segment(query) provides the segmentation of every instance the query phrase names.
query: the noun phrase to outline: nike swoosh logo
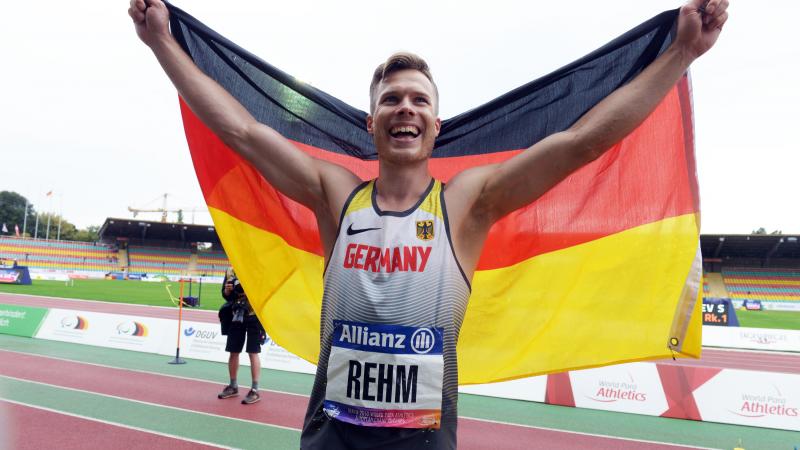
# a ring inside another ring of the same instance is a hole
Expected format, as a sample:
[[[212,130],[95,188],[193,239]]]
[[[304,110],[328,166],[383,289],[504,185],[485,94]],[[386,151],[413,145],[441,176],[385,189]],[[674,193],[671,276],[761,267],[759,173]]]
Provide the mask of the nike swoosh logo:
[[[368,231],[377,230],[381,229],[379,228],[373,228],[353,229],[352,223],[351,223],[346,231],[349,236],[355,235],[361,233]]]

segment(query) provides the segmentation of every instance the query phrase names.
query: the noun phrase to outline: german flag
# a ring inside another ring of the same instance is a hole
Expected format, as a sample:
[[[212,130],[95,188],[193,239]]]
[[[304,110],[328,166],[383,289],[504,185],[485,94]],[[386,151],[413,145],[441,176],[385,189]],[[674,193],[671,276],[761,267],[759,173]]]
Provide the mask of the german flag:
[[[536,202],[505,217],[492,228],[473,279],[473,290],[458,344],[460,384],[481,383],[615,363],[700,354],[700,302],[699,205],[694,155],[691,95],[688,74],[681,79],[644,123],[600,158],[569,176]],[[254,168],[227,147],[181,102],[186,134],[199,182],[225,249],[267,331],[277,343],[312,363],[317,360],[324,256],[313,212],[276,191]],[[601,99],[633,78],[671,44],[676,10],[662,13],[579,60],[516,89],[480,107],[444,121],[430,163],[433,175],[445,182],[467,167],[506,160],[552,133],[565,130]],[[271,127],[312,156],[343,165],[365,180],[378,176],[377,154],[365,126],[366,113],[299,81],[240,48],[179,9],[170,5],[172,32],[197,65],[241,102],[257,120]]]

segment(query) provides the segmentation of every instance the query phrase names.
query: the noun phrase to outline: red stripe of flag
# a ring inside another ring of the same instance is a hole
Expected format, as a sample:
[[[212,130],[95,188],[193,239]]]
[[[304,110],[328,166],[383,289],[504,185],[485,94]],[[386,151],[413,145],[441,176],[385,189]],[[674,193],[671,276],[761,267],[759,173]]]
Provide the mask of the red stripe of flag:
[[[691,115],[686,115],[685,105],[664,101],[646,122],[599,159],[576,172],[533,204],[511,214],[495,224],[488,238],[477,270],[505,267],[541,254],[587,242],[647,223],[697,211],[697,200],[692,153],[686,146],[687,138],[691,144]],[[217,208],[253,226],[281,236],[292,247],[324,256],[315,220],[312,211],[278,193],[244,160],[229,149],[197,119],[188,107],[181,101],[186,133],[200,184],[209,206]],[[431,159],[430,166],[434,176],[445,181],[466,168],[503,161],[520,152],[516,150],[479,155]],[[343,165],[364,179],[377,177],[377,163],[295,143],[297,147],[316,157]],[[223,177],[238,166],[243,175],[227,178],[225,192],[215,190]],[[675,88],[680,100],[688,99],[680,91],[689,92],[685,79]],[[673,125],[684,129],[659,129]]]

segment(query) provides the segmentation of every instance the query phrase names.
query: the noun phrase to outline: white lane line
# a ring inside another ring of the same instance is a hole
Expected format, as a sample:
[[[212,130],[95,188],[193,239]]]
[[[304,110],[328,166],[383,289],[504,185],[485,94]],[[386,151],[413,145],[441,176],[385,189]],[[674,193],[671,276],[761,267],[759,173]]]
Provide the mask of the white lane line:
[[[88,300],[64,297],[58,297],[39,295],[19,293],[2,292],[0,295],[0,301],[5,297],[12,299],[16,296],[27,298],[37,298],[60,301],[70,302],[80,304],[86,304],[99,303],[105,306],[121,306],[126,307],[130,306],[140,309],[147,309],[175,311],[175,307],[154,305],[148,305],[131,303],[117,302],[105,300]],[[191,313],[198,313],[202,315],[213,315],[216,319],[216,311],[199,309],[190,309]],[[89,309],[88,312],[102,312],[110,314],[114,314],[113,312],[103,311],[96,311]],[[54,307],[58,309],[71,309],[59,306]],[[46,307],[37,305],[28,305],[36,307]]]
[[[123,397],[86,390],[42,382],[24,379],[0,374],[0,378],[4,378],[14,380],[19,382],[36,384],[58,389],[62,389],[81,393],[91,395],[101,396],[118,400],[127,401],[141,404],[158,408],[165,408],[185,413],[196,414],[218,419],[222,419],[234,421],[239,421],[265,427],[274,428],[297,432],[302,431],[298,428],[288,427],[279,425],[255,421],[248,419],[243,419],[215,414],[166,405],[143,401],[126,397]]]
[[[92,366],[127,372],[137,373],[172,378],[183,381],[187,380],[201,383],[205,383],[215,385],[220,385],[223,383],[208,380],[176,375],[137,369],[123,368],[97,363],[87,362],[52,356],[5,349],[0,349],[0,353],[4,352],[55,360],[59,361]],[[259,388],[259,391],[263,391],[305,398],[309,396],[295,393],[269,389]]]
[[[45,407],[2,398],[0,398],[0,402],[4,402],[14,404],[21,406],[50,412],[58,414],[104,424],[160,436],[198,444],[224,449],[234,449],[234,447],[221,446],[217,444],[165,433],[141,428],[120,423],[86,416]]]
[[[667,442],[647,440],[607,435],[573,431],[553,428],[505,422],[487,419],[475,418],[464,416],[459,416],[460,419],[466,419],[495,424],[515,426],[519,427],[563,433],[616,440],[645,443],[702,450],[720,450],[715,448],[703,447]]]
[[[16,296],[28,298],[38,298],[58,301],[62,301],[83,304],[99,303],[108,306],[131,306],[139,308],[173,309],[172,307],[152,305],[146,305],[130,303],[116,302],[104,300],[88,300],[64,297],[57,297],[41,295],[18,293],[13,293],[5,292],[0,295],[0,299],[5,296],[12,298]]]
[[[670,445],[686,448],[695,448],[703,450],[708,450],[712,448],[699,447],[674,443],[655,441],[642,440],[609,435],[596,434],[567,430],[523,424],[511,422],[506,422],[460,415],[458,417],[462,419],[526,428],[536,429],[596,437],[657,444]],[[205,383],[216,384],[220,384],[211,381],[188,377],[184,377],[173,375],[147,371],[143,370],[119,368],[101,364],[77,361],[57,357],[33,354],[10,350],[0,349],[0,352],[16,353],[57,360],[125,371],[144,374],[162,376],[184,380],[188,380]],[[265,389],[259,390],[276,393],[295,396],[304,398],[308,398],[308,395],[293,393],[289,392]],[[229,419],[248,421],[245,419],[241,419],[231,418]],[[286,428],[295,431],[301,431],[298,429]]]

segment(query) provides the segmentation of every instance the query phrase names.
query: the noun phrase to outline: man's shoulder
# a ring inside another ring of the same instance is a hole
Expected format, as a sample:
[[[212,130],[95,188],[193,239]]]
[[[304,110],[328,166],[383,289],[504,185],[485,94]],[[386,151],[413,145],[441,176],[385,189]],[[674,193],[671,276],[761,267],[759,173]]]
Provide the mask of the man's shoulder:
[[[497,164],[486,165],[478,166],[466,169],[457,174],[443,186],[443,188],[448,205],[448,209],[460,207],[471,207],[473,203],[477,200],[483,190],[490,175],[494,173],[497,169]]]
[[[446,184],[445,188],[458,190],[463,189],[468,189],[483,185],[488,177],[498,170],[499,164],[487,164],[470,167],[459,172],[452,177]]]

